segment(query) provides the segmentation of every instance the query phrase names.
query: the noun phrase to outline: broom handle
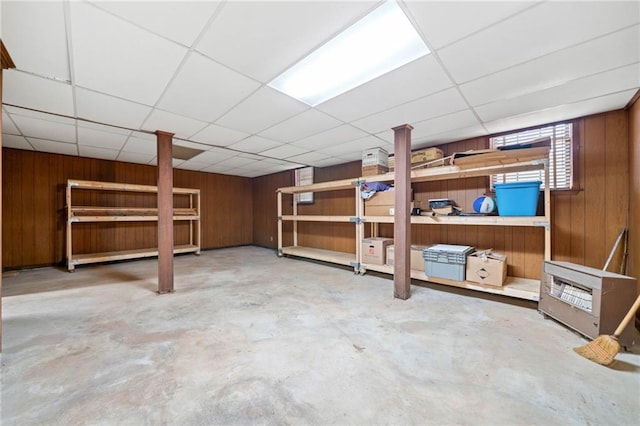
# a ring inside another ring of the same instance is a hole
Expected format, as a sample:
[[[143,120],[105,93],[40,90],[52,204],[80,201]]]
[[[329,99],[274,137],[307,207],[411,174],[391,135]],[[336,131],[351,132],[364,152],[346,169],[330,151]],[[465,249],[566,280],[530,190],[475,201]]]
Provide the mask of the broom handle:
[[[620,324],[615,331],[614,334],[615,337],[618,337],[624,330],[627,327],[635,313],[640,306],[640,296],[639,294],[634,303]]]

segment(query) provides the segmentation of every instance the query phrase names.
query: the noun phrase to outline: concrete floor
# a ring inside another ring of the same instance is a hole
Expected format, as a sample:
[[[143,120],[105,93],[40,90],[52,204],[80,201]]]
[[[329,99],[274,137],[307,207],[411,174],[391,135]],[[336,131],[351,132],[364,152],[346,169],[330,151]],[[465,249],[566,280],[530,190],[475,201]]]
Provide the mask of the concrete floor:
[[[4,352],[2,356],[2,425],[155,424],[196,425],[223,424],[545,424],[635,425],[640,417],[640,350],[621,354],[611,369],[579,357],[571,349],[588,342],[554,321],[543,319],[533,303],[515,304],[509,300],[443,287],[412,287],[412,297],[406,301],[394,300],[392,280],[377,275],[357,276],[346,269],[293,259],[278,259],[273,251],[252,246],[203,252],[202,256],[186,255],[175,258],[176,294],[156,296],[156,259],[80,267],[72,274],[54,267],[22,272],[4,277]]]

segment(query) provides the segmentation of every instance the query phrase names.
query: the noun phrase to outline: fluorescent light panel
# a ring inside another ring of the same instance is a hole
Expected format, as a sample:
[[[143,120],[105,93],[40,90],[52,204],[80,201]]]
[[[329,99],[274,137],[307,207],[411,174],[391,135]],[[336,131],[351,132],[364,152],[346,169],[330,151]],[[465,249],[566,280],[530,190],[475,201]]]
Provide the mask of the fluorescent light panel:
[[[404,13],[395,1],[388,1],[315,51],[269,83],[271,87],[312,106],[319,104],[404,65],[429,53],[431,53]]]

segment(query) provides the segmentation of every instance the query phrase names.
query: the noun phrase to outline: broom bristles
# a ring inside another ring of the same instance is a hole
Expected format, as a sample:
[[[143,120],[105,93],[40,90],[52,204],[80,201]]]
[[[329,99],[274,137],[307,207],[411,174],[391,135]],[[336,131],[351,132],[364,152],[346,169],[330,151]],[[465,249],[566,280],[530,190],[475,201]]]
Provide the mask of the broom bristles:
[[[603,335],[598,337],[586,345],[574,348],[574,351],[585,358],[600,364],[607,366],[611,364],[620,350],[620,344],[615,336]]]

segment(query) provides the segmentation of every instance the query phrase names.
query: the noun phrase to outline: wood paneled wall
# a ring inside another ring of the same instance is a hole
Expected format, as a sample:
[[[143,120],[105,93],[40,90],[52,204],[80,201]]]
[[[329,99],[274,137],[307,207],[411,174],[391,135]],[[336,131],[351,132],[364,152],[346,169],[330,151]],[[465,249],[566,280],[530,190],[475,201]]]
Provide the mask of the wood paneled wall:
[[[629,111],[629,165],[630,169],[629,188],[630,192],[629,217],[629,242],[628,251],[629,253],[627,274],[639,278],[638,287],[640,292],[640,100],[636,99]],[[640,311],[636,316],[640,318]]]
[[[628,222],[630,165],[627,156],[630,151],[628,132],[628,114],[623,109],[602,114],[577,119],[575,132],[579,145],[577,163],[579,189],[572,191],[553,191],[552,196],[552,258],[602,268],[619,232]],[[508,273],[513,276],[539,279],[544,247],[544,231],[540,228],[489,226],[457,226],[413,225],[412,230],[412,243],[425,245],[436,243],[463,244],[483,248],[490,248],[508,254]],[[465,210],[470,211],[473,200],[490,189],[487,177],[413,184],[414,198],[425,207],[429,198],[452,198]],[[349,252],[355,252],[353,239],[354,227],[349,224],[305,223],[299,223],[299,245]],[[315,204],[300,207],[300,212],[306,214],[350,214],[354,211],[352,191],[316,193]],[[255,195],[254,216],[257,220],[263,211],[275,212],[275,188],[291,185],[293,180],[268,176],[254,179],[254,190],[272,194],[272,198],[258,199]],[[361,174],[359,161],[348,164],[316,169],[316,182],[357,177]],[[488,146],[488,138],[482,137],[439,146],[445,151],[445,155],[470,149],[480,149]],[[275,236],[276,224],[266,217],[265,222],[254,228],[254,243],[269,247],[276,247],[276,242],[269,241],[264,229]],[[379,231],[380,236],[393,237],[393,226],[380,224]],[[618,267],[621,258],[618,252],[612,263],[612,268]]]
[[[11,149],[3,149],[3,268],[9,269],[65,263],[65,191],[67,179],[77,179],[152,185],[157,183],[156,167],[152,166]],[[174,186],[201,189],[202,249],[251,244],[253,215],[251,179],[175,169],[174,174]],[[74,224],[74,253],[84,253],[152,247],[157,245],[157,226],[155,222],[132,223]],[[116,193],[89,193],[79,194],[76,202],[89,205],[155,206],[155,196],[148,194]],[[184,244],[189,230],[184,222],[175,225],[175,244]],[[176,207],[185,201],[176,200]]]

